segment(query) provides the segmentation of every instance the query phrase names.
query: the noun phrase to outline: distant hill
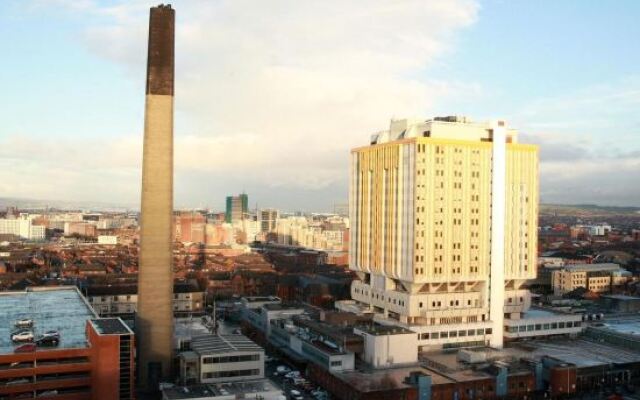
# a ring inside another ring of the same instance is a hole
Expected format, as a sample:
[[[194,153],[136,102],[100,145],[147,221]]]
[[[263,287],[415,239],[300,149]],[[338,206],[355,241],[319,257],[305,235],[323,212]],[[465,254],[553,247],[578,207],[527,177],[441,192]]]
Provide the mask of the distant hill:
[[[88,201],[72,201],[50,200],[31,199],[21,198],[6,198],[0,197],[0,210],[4,210],[6,207],[13,206],[17,207],[20,209],[35,210],[48,208],[52,209],[69,210],[81,210],[104,211],[122,211],[135,210],[136,206],[130,206],[118,204],[113,204],[104,202]]]
[[[594,216],[631,215],[640,215],[640,207],[626,206],[603,206],[591,204],[561,205],[563,204],[541,204],[539,210],[541,215],[556,215],[579,216],[589,215]]]

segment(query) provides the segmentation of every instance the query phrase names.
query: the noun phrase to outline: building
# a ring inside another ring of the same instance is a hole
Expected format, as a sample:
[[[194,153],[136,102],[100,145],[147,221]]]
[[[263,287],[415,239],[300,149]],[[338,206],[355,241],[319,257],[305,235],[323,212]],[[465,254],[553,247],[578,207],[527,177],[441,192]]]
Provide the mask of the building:
[[[350,201],[350,267],[360,278],[352,283],[351,294],[357,309],[375,312],[378,322],[405,327],[421,334],[420,348],[440,347],[432,334],[449,327],[477,333],[457,340],[457,346],[474,345],[487,342],[496,347],[502,347],[504,316],[516,318],[529,306],[529,292],[521,286],[536,274],[538,195],[538,150],[536,146],[518,143],[516,130],[507,128],[503,120],[492,123],[474,123],[463,117],[443,117],[425,121],[392,120],[389,130],[373,135],[370,146],[353,149],[351,154]]]
[[[260,232],[265,233],[275,232],[276,228],[276,222],[279,217],[279,212],[275,209],[263,209],[258,212]]]
[[[622,268],[618,264],[610,263],[603,263],[599,264],[581,264],[569,265],[552,271],[552,287],[555,295],[561,295],[571,292],[578,288],[583,288],[596,293],[607,293],[611,291],[612,286],[619,285],[625,282],[631,277],[631,273]]]
[[[172,297],[173,281],[173,123],[174,67],[174,45],[175,13],[170,5],[161,5],[150,9],[144,137],[143,153],[142,192],[138,286],[138,310],[136,321],[137,338],[139,343],[138,364],[140,382],[143,388],[157,388],[159,382],[172,377],[173,307]]]
[[[118,236],[110,235],[99,235],[98,238],[98,244],[109,245],[117,245],[118,243]]]
[[[197,212],[183,212],[175,217],[175,236],[177,241],[183,242],[206,243],[206,220],[205,216]]]
[[[0,398],[21,398],[48,397],[46,393],[61,399],[90,399],[101,400],[134,399],[134,361],[135,349],[133,332],[118,318],[99,318],[75,287],[33,287],[21,292],[0,292]],[[15,321],[26,318],[32,321],[32,331],[37,336],[51,330],[57,331],[60,337],[58,346],[47,347],[39,346],[24,352],[24,344],[12,342],[10,333],[15,329]]]
[[[599,300],[601,305],[607,310],[610,310],[616,313],[636,313],[640,312],[640,297],[634,296],[622,295],[617,294],[613,295],[602,295]]]
[[[103,317],[109,316],[130,317],[134,315],[137,311],[138,305],[138,286],[134,284],[122,284],[114,285],[110,284],[108,285],[91,285],[86,288],[87,299],[99,315]],[[188,283],[174,283],[173,294],[173,312],[175,316],[201,315],[204,311],[205,306],[204,301],[204,292],[196,285]]]
[[[91,237],[95,237],[97,234],[97,228],[94,223],[86,222],[64,222],[64,235],[67,236],[77,235]]]
[[[14,219],[0,219],[0,235],[13,235],[22,239],[37,241],[41,241],[45,239],[46,227],[39,225],[34,225],[32,220],[26,216],[21,216],[20,218]]]
[[[206,384],[255,380],[264,378],[264,349],[260,347],[243,335],[218,335],[206,334],[193,337],[190,344],[191,350],[180,353],[179,357],[180,363],[180,382],[184,384]]]
[[[227,196],[226,201],[225,222],[231,223],[242,220],[246,218],[248,213],[248,197],[245,193],[235,196]]]

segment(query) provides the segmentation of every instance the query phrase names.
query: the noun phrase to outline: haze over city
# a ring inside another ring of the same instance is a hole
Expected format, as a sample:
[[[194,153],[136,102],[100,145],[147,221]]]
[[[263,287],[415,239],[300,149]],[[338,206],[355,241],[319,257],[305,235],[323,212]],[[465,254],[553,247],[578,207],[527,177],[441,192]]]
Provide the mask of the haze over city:
[[[637,20],[640,4],[634,1],[598,2],[485,2],[457,1],[369,1],[366,8],[358,1],[303,2],[299,1],[175,1],[180,10],[176,33],[175,206],[223,208],[224,193],[251,192],[251,205],[318,211],[330,210],[334,203],[346,203],[349,149],[366,144],[369,135],[387,127],[391,118],[425,118],[445,114],[467,115],[475,120],[503,118],[520,130],[522,141],[540,144],[540,196],[543,203],[639,205],[640,191],[637,181],[639,158],[640,53],[633,50],[633,39],[640,36]],[[0,197],[103,203],[139,207],[143,104],[139,95],[143,89],[149,1],[9,1],[0,4],[0,45],[4,50],[0,118]]]

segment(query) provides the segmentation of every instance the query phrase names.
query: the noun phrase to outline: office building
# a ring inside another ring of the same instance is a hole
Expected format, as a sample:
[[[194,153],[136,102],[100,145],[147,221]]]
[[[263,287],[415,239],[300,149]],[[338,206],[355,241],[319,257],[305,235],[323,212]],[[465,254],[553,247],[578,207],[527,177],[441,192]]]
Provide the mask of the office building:
[[[248,197],[245,193],[235,196],[227,196],[226,199],[225,222],[230,223],[242,220],[247,218],[248,210]]]
[[[156,388],[160,381],[171,378],[173,327],[173,310],[172,295],[173,281],[172,254],[173,232],[173,132],[174,55],[175,12],[169,5],[161,5],[150,9],[147,69],[145,118],[143,153],[142,202],[141,209],[138,298],[136,327],[139,346],[138,372],[142,388]]]
[[[351,289],[352,301],[337,304],[346,311],[375,312],[377,321],[383,324],[402,326],[419,334],[418,348],[444,347],[463,347],[489,344],[498,348],[503,344],[504,317],[518,319],[530,306],[529,292],[521,287],[526,280],[535,277],[536,269],[538,197],[538,150],[536,146],[518,143],[517,131],[507,127],[504,121],[477,123],[462,117],[442,117],[424,121],[392,120],[389,130],[373,135],[370,145],[352,150],[350,185],[350,267],[358,276]],[[438,332],[456,331],[456,335],[443,341]]]
[[[180,353],[180,381],[185,384],[206,384],[264,379],[264,349],[260,347],[243,335],[219,335],[205,334],[191,338],[191,350]]]
[[[276,222],[279,217],[279,212],[275,209],[263,209],[259,211],[258,215],[260,231],[264,233],[275,232],[276,228]]]
[[[580,287],[595,293],[610,293],[613,286],[620,285],[624,283],[632,278],[632,274],[615,263],[604,263],[600,264],[581,264],[569,265],[552,270],[551,283],[555,295],[562,295],[571,292]]]
[[[115,316],[125,318],[130,318],[137,312],[138,302],[138,285],[134,284],[113,284],[94,285],[88,285],[85,290],[85,293],[89,302],[98,314],[103,317],[109,316],[111,317]],[[174,316],[183,316],[202,315],[204,312],[204,291],[200,290],[197,284],[175,282],[173,289],[173,310]]]
[[[27,240],[40,241],[45,240],[46,227],[39,225],[34,225],[32,220],[26,216],[20,216],[19,218],[11,219],[0,219],[0,235],[12,235],[21,239]]]
[[[54,398],[80,400],[125,400],[134,398],[134,361],[135,349],[133,332],[118,318],[99,318],[75,287],[33,287],[24,291],[0,292],[0,398]],[[56,331],[60,342],[54,345],[37,342],[14,342],[10,336],[18,320],[30,320],[30,330],[37,339],[49,331]]]

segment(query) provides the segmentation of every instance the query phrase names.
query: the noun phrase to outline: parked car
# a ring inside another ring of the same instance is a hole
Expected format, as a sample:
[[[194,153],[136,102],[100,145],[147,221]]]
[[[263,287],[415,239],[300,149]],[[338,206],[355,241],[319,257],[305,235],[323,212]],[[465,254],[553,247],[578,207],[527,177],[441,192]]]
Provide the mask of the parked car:
[[[285,377],[290,379],[299,378],[301,374],[300,375],[300,371],[294,370],[285,374]]]
[[[19,342],[32,341],[34,338],[33,332],[29,331],[23,331],[12,334],[11,339],[15,342]]]
[[[49,336],[56,337],[60,338],[60,334],[59,331],[55,330],[48,330],[42,335],[45,337]]]
[[[25,353],[32,352],[36,351],[37,346],[33,343],[26,343],[15,348],[14,351],[16,353]]]
[[[33,320],[24,318],[26,319],[21,319],[16,321],[14,325],[18,328],[31,328],[33,325]]]
[[[54,396],[58,395],[58,391],[56,390],[47,390],[38,394],[37,397],[43,397]]]
[[[60,340],[58,336],[43,336],[39,338],[38,338],[36,342],[37,346],[58,346]]]
[[[279,375],[284,375],[292,371],[291,370],[289,367],[288,367],[284,365],[279,365],[281,366],[277,366],[276,371]]]

